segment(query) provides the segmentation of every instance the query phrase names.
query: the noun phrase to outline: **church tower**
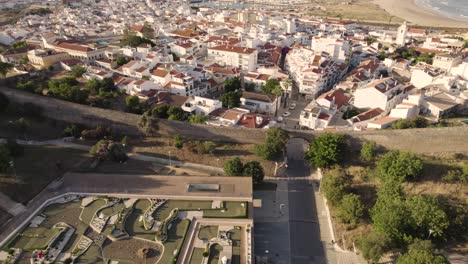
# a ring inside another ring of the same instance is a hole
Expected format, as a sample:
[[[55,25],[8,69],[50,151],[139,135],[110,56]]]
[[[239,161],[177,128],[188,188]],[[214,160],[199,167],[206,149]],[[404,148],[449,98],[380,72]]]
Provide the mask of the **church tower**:
[[[396,44],[399,46],[404,46],[406,42],[406,40],[408,29],[407,22],[405,21],[398,29],[396,40]]]

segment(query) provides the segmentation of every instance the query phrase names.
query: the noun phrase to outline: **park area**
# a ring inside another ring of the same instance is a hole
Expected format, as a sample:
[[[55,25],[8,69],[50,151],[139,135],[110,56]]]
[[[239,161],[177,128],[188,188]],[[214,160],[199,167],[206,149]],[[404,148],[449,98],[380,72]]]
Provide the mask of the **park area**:
[[[247,218],[247,202],[196,200],[177,200],[122,198],[98,196],[65,195],[46,207],[31,219],[28,225],[17,233],[2,247],[2,251],[12,255],[15,249],[21,249],[25,252],[19,257],[19,263],[26,263],[33,257],[43,256],[48,257],[54,250],[58,261],[62,262],[71,260],[75,263],[96,263],[104,261],[116,261],[124,263],[172,263],[178,259],[193,217],[222,218]],[[232,229],[233,260],[240,259],[240,229]],[[217,236],[218,226],[209,226],[202,231],[199,236],[209,239]],[[161,228],[167,228],[167,239],[160,241],[157,235]],[[191,262],[198,263],[195,259],[200,259],[199,252],[197,248]],[[57,224],[69,226],[69,229],[61,229]],[[72,230],[69,235],[63,235],[63,230]],[[213,249],[213,261],[218,255]]]

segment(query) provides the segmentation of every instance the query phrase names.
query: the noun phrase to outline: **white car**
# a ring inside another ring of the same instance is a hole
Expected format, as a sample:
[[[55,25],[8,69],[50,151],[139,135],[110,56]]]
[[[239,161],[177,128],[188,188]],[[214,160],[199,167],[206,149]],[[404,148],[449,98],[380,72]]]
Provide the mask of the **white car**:
[[[291,113],[289,112],[285,112],[281,115],[284,117],[287,117],[291,115]]]
[[[291,104],[289,108],[290,110],[294,110],[296,108],[297,104],[294,102],[292,103]]]

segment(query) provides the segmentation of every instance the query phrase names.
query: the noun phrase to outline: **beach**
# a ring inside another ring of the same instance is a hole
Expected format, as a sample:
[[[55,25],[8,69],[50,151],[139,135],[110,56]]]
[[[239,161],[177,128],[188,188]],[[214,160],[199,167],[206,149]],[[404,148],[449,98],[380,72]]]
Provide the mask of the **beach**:
[[[423,26],[440,27],[447,27],[468,28],[468,22],[466,22],[455,20],[445,17],[441,14],[437,13],[429,8],[415,4],[414,0],[373,0],[374,3],[378,5],[392,15],[400,17],[407,20],[411,24]]]

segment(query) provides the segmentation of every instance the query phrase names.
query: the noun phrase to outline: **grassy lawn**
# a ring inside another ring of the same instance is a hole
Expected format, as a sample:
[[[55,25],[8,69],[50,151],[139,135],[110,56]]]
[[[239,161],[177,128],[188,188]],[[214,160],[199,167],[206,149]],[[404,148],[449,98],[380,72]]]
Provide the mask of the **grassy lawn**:
[[[134,236],[145,239],[149,240],[154,241],[156,232],[154,231],[149,231],[145,230],[143,226],[143,222],[139,222],[141,216],[142,217],[147,209],[151,205],[150,201],[146,199],[142,199],[137,201],[134,205],[134,209],[125,222],[125,229],[130,236]]]
[[[87,251],[82,255],[75,260],[74,263],[81,264],[89,264],[100,263],[104,263],[102,257],[99,247],[93,243]]]
[[[100,212],[106,216],[111,216],[117,214],[122,211],[126,208],[124,203],[122,202],[120,203],[113,205],[115,206],[107,207]]]
[[[202,262],[204,249],[202,248],[194,248],[190,261],[190,264],[201,264]]]
[[[185,219],[181,220],[182,219],[176,219],[172,224],[172,225],[168,232],[168,239],[166,243],[164,243],[164,253],[159,263],[171,263],[171,261],[174,256],[175,251],[177,250],[177,253],[180,253],[180,249],[182,245],[185,238],[186,233],[190,224],[190,220]]]
[[[212,218],[245,218],[247,217],[247,213],[248,207],[244,202],[226,201],[225,203],[224,201],[225,206],[224,213],[223,210],[204,210],[203,215],[203,217]]]
[[[53,237],[54,238],[61,230],[60,228],[56,228],[50,229],[42,227],[38,227],[34,228],[32,227],[28,227],[21,232],[13,241],[8,247],[19,248],[31,251],[35,249],[45,249]]]
[[[32,146],[28,145],[24,147],[24,154],[14,160],[17,177],[24,182],[22,184],[14,183],[0,183],[0,191],[9,196],[14,200],[18,202],[25,203],[32,199],[35,196],[52,181],[67,171],[73,168],[88,157],[87,153],[83,151],[53,146]]]
[[[170,213],[174,208],[178,208],[181,211],[195,211],[199,209],[203,210],[204,209],[210,209],[212,205],[212,201],[198,201],[178,200],[169,200],[163,205],[155,211],[154,218],[158,221],[166,220]]]
[[[210,246],[210,251],[208,263],[211,264],[218,264],[220,253],[222,252],[223,248],[221,245],[217,244]]]
[[[234,229],[230,230],[231,235],[230,239],[233,241],[232,248],[232,257],[231,264],[240,264],[241,262],[241,242],[242,232],[243,232],[242,228],[237,227]]]
[[[81,221],[84,223],[89,225],[95,214],[97,210],[106,204],[106,201],[103,199],[97,199],[90,204],[84,208],[81,214]]]
[[[204,240],[209,240],[216,237],[218,232],[218,226],[202,226],[200,229],[198,236],[199,239]]]

